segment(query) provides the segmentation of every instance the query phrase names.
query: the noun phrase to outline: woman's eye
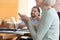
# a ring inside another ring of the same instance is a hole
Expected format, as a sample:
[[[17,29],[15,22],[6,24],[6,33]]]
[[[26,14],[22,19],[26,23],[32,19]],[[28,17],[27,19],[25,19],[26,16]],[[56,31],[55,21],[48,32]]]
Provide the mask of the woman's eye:
[[[36,12],[35,10],[34,12]]]

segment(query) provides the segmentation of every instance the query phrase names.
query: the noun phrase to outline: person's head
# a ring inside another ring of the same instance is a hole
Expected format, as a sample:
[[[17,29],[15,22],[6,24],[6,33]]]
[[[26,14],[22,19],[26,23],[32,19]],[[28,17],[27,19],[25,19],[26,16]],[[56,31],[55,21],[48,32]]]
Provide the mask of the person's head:
[[[36,0],[37,7],[38,5],[39,7],[43,4],[49,6],[51,6],[55,4],[56,0]]]
[[[31,14],[32,19],[33,18],[37,16],[36,15],[40,16],[40,11],[39,7],[34,6],[32,9]]]

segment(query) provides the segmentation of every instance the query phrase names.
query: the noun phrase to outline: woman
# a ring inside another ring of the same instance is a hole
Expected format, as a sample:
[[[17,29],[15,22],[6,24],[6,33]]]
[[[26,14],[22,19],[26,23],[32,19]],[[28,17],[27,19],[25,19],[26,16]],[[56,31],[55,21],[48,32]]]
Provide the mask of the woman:
[[[55,9],[50,6],[53,6],[55,4],[56,0],[36,0],[36,3],[38,7],[41,7],[42,11],[42,17],[39,21],[38,28],[37,26],[37,30],[36,32],[32,26],[32,21],[27,17],[24,19],[29,23],[27,23],[29,27],[29,29],[31,33],[33,40],[59,40],[59,19],[57,13]],[[21,18],[22,18],[22,17],[21,16]]]
[[[30,18],[32,22],[33,23],[34,29],[38,25],[38,22],[40,18],[40,10],[39,7],[34,6],[31,11],[31,16]],[[27,26],[26,23],[24,23],[23,19],[21,23],[19,23],[19,27],[22,27],[22,28],[26,26]],[[18,13],[20,17],[20,13]],[[23,15],[22,16],[23,16]],[[24,18],[24,17],[23,17]]]
[[[34,25],[34,27],[36,31],[36,27],[38,26],[39,19],[41,18],[40,13],[41,15],[39,7],[34,6],[32,9],[31,13],[31,17],[30,18],[32,22],[33,27]]]

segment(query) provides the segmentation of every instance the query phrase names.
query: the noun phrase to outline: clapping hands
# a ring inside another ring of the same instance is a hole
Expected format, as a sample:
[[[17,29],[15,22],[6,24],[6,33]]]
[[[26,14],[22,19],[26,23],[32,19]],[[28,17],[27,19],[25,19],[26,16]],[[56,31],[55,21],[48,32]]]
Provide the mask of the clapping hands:
[[[28,22],[30,18],[25,15],[23,15],[19,13],[17,14],[22,18],[20,19],[26,23],[28,23]]]

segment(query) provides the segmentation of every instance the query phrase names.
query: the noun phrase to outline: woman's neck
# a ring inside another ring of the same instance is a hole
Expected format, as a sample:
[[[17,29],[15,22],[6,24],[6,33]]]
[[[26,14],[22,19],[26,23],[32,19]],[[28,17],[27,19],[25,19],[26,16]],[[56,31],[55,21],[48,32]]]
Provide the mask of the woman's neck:
[[[33,20],[39,20],[40,18],[40,16],[33,18],[31,19]]]

